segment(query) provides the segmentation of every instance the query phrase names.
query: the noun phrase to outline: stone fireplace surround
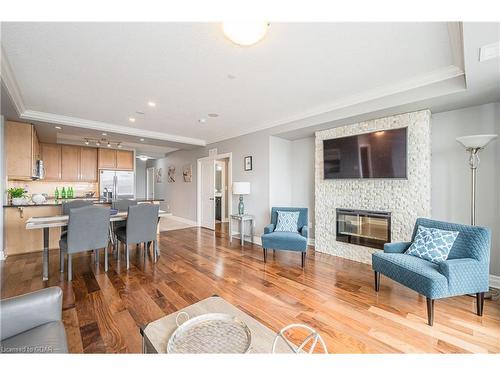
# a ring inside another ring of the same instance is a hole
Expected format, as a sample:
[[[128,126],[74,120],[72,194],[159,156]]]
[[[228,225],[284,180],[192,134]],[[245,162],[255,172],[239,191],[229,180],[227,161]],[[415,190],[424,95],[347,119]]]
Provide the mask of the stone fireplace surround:
[[[431,165],[430,123],[431,115],[430,110],[422,110],[358,123],[316,132],[315,147],[315,250],[353,260],[371,264],[371,254],[380,250],[336,241],[336,208],[391,212],[391,234],[393,242],[410,240],[416,218],[421,217],[431,217]],[[363,179],[325,180],[323,176],[323,140],[397,128],[408,127],[408,142],[407,151],[408,179]]]

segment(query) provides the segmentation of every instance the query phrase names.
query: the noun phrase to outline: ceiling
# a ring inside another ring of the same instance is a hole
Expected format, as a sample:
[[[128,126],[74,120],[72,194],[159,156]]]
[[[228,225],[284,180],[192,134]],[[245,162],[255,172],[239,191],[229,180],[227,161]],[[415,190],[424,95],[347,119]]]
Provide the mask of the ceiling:
[[[490,73],[474,72],[477,67],[469,61],[478,47],[474,44],[500,40],[498,24],[464,24],[463,31],[460,23],[272,23],[267,36],[256,45],[242,48],[231,43],[222,34],[220,24],[214,23],[1,23],[2,61],[2,80],[19,118],[41,124],[63,124],[60,133],[48,126],[46,136],[62,140],[83,135],[99,135],[104,131],[127,140],[134,148],[143,145],[166,148],[165,153],[179,148],[194,147],[268,128],[293,137],[313,131],[313,127],[333,121],[416,103],[466,93],[468,86],[479,92],[496,89]],[[148,101],[155,101],[156,107],[148,107]],[[211,112],[219,115],[215,118],[207,117]],[[129,122],[129,117],[137,118],[134,123]]]

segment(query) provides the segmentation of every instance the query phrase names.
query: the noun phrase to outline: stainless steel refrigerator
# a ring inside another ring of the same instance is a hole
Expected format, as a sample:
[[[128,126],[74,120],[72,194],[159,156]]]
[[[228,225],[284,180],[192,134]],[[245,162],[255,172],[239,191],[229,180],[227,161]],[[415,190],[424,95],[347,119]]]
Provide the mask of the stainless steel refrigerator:
[[[110,200],[125,199],[131,199],[135,198],[135,172],[107,170],[101,170],[99,180],[99,189],[100,197]]]

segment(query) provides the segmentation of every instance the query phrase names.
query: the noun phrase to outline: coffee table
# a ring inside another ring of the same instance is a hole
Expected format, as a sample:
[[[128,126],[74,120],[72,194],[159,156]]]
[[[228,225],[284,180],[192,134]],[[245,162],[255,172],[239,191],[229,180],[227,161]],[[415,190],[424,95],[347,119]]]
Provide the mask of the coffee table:
[[[181,311],[187,313],[191,318],[208,313],[222,313],[231,315],[237,317],[246,324],[251,332],[252,339],[249,353],[271,353],[276,333],[220,297],[218,296],[212,296],[189,306],[177,312],[168,315],[153,322],[148,324],[140,330],[143,340],[143,353],[166,353],[166,349],[169,338],[177,328],[176,318]],[[285,353],[291,353],[290,349],[282,341],[278,345],[276,352]]]

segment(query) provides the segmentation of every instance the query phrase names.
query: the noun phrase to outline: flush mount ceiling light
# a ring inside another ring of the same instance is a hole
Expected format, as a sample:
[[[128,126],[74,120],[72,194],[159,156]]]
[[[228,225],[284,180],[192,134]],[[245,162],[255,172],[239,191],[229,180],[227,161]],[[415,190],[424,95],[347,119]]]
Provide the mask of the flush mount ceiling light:
[[[222,28],[225,36],[234,43],[241,46],[249,46],[254,44],[261,40],[266,34],[270,24],[267,22],[222,22]]]

